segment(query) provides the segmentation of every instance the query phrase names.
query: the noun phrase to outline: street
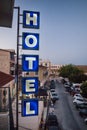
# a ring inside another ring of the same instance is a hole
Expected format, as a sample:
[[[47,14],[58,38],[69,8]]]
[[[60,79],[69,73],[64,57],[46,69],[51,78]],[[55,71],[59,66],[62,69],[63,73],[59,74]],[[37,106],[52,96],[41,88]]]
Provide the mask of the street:
[[[56,92],[57,92],[59,96],[59,100],[57,101],[56,102],[54,106],[55,112],[55,113],[57,116],[59,123],[60,126],[62,130],[87,130],[87,125],[85,125],[84,121],[82,120],[84,119],[79,116],[79,112],[76,110],[75,105],[74,107],[72,100],[73,102],[73,97],[67,92],[65,90],[64,86],[60,83],[56,83]]]

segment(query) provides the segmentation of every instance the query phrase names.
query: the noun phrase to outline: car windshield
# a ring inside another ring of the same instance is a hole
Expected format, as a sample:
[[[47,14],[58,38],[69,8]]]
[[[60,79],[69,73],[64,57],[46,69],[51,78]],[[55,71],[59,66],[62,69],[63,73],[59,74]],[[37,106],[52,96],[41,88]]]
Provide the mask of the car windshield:
[[[55,92],[55,90],[50,90],[51,92]]]
[[[52,96],[57,96],[57,94],[56,93],[52,93]]]

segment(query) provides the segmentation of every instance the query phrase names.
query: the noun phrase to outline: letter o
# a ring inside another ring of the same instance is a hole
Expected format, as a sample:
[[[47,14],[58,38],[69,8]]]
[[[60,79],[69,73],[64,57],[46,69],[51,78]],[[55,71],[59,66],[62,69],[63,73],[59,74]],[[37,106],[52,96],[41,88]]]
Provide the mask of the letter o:
[[[28,47],[32,47],[31,48],[36,46],[37,44],[37,38],[33,35],[28,35],[27,37],[26,35],[25,42]],[[31,43],[33,44],[29,43],[29,40],[32,38],[33,39],[33,43]]]

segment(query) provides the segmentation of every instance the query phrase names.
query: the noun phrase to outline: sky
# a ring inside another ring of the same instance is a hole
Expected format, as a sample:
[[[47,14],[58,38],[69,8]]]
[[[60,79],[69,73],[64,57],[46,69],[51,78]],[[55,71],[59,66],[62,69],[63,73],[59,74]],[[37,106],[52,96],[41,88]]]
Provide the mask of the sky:
[[[15,7],[20,7],[20,14],[23,14],[23,10],[31,11],[35,11],[40,12],[40,29],[23,29],[21,24],[20,26],[20,35],[22,35],[22,32],[30,32],[35,33],[33,32],[39,33],[40,37],[40,47],[38,52],[32,51],[33,52],[26,51],[26,53],[32,53],[38,54],[41,59],[45,60],[49,60],[54,64],[68,64],[83,65],[87,65],[87,0],[15,0]],[[17,11],[18,10],[14,9],[13,17],[13,21],[12,28],[10,28],[0,27],[0,48],[3,49],[15,49],[16,51],[17,45]],[[21,48],[20,46],[20,53],[25,53]],[[22,23],[22,16],[20,16],[20,23]],[[21,45],[22,43],[21,37],[19,41]]]

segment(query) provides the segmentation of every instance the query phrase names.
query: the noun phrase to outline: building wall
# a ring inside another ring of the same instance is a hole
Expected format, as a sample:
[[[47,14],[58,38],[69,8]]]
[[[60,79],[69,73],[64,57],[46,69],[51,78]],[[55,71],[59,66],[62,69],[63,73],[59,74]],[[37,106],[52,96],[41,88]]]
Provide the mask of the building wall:
[[[48,60],[44,60],[40,59],[40,63],[39,64],[47,67],[49,77],[59,76],[57,75],[59,75],[58,70],[64,65],[59,65],[53,64]]]
[[[1,71],[8,74],[10,73],[10,53],[8,51],[0,50],[0,71]]]
[[[38,74],[40,82],[44,81],[47,77],[47,75],[45,74],[47,71],[47,67],[41,66],[39,66],[39,70]]]
[[[0,71],[1,71],[8,74],[14,75],[15,73],[15,60],[14,56],[15,54],[15,50],[6,50],[0,49]]]
[[[40,59],[39,64],[41,66],[47,67],[46,68],[48,72],[48,76],[50,76],[51,72],[51,62],[48,60],[44,60]]]
[[[64,65],[51,65],[51,69],[50,67],[51,71],[51,74],[59,75],[59,74],[58,70]]]
[[[3,86],[0,87],[0,110],[3,110],[8,108],[9,102],[9,92],[10,92],[11,99],[13,99],[16,94],[16,90],[15,81],[13,80],[11,81],[7,84]],[[9,91],[9,90],[10,90],[11,91]]]

